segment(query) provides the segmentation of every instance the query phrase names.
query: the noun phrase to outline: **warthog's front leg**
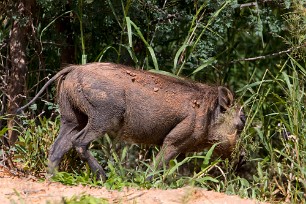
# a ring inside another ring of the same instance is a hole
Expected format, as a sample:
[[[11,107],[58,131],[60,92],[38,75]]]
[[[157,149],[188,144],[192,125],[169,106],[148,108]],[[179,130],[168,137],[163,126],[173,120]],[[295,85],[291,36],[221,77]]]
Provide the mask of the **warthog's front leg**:
[[[151,164],[152,167],[156,167],[159,169],[163,168],[163,164],[164,164],[168,165],[169,161],[179,155],[179,153],[185,152],[186,150],[194,145],[194,139],[192,135],[193,133],[193,128],[190,128],[194,123],[193,124],[194,116],[192,115],[186,118],[174,127],[167,136],[166,136],[160,151],[156,157],[156,164]],[[147,178],[150,179],[152,178]]]

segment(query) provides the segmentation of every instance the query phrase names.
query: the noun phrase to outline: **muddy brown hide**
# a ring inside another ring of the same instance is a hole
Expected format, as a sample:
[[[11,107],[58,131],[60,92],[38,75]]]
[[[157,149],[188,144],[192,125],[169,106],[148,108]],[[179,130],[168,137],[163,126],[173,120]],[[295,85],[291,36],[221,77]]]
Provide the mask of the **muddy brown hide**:
[[[87,149],[89,143],[106,133],[118,139],[134,143],[161,145],[162,152],[157,157],[157,162],[162,156],[166,162],[181,153],[199,151],[220,142],[216,149],[217,154],[229,157],[236,143],[238,133],[244,126],[241,109],[233,106],[233,95],[229,90],[223,87],[215,87],[142,71],[138,71],[121,65],[106,63],[95,63],[84,65],[67,67],[71,70],[59,78],[58,85],[58,95],[61,118],[61,126],[59,135],[50,150],[49,163],[49,170],[52,174],[57,167],[63,155],[74,146],[83,160],[87,161],[93,172],[105,179],[105,174],[102,168]]]

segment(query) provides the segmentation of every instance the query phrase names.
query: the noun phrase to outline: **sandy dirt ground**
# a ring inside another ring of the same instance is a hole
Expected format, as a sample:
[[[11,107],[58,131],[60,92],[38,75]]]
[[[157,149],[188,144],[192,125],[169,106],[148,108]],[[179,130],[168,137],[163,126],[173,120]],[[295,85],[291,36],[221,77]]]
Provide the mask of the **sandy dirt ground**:
[[[0,204],[9,204],[14,203],[21,204],[43,204],[47,203],[54,204],[58,204],[63,203],[63,197],[70,198],[74,196],[89,195],[99,198],[103,198],[109,201],[109,203],[146,204],[180,204],[178,203],[187,204],[256,204],[261,202],[252,200],[242,199],[237,196],[231,196],[220,193],[204,190],[199,188],[187,187],[177,189],[167,190],[153,189],[147,190],[125,189],[121,191],[111,190],[101,187],[102,188],[97,188],[86,186],[67,186],[60,183],[47,181],[41,182],[34,178],[17,177],[7,173],[0,169]]]

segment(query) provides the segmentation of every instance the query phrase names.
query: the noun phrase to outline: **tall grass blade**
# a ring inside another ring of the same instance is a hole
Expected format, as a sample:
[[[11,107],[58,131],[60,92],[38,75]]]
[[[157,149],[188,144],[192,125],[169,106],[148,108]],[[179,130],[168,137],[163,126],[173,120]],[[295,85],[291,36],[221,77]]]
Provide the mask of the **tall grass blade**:
[[[102,59],[107,51],[111,49],[115,51],[117,55],[118,56],[119,56],[119,52],[115,47],[111,46],[108,46],[104,48],[99,54],[96,58],[95,61],[100,62],[102,61]]]
[[[301,63],[299,63],[290,55],[288,55],[293,64],[299,67],[300,71],[301,70],[304,75],[305,77],[306,75],[306,71],[302,65],[299,64]]]
[[[131,25],[131,21],[129,17],[126,17],[127,30],[129,46],[131,48],[133,48],[132,35],[133,35]]]
[[[152,60],[154,65],[154,68],[157,70],[159,70],[159,65],[158,67],[157,59],[155,53],[153,49],[147,41],[146,41],[139,28],[135,23],[131,21],[129,17],[126,17],[127,26],[128,28],[132,26],[133,26],[134,30],[135,29],[138,36],[143,42],[145,44],[151,55]],[[130,28],[130,33],[128,34],[129,36],[129,43],[131,47],[132,40],[130,36],[132,36],[132,32]]]
[[[204,60],[203,64],[197,68],[191,73],[194,74],[200,71],[206,67],[212,64],[216,61],[216,58],[215,57],[211,57],[206,60]]]
[[[182,52],[186,51],[184,50],[190,45],[186,44],[183,44],[176,53],[174,60],[173,69],[174,70],[178,69],[177,68],[178,61],[180,56],[181,56]]]
[[[160,74],[167,76],[173,77],[178,79],[182,79],[182,78],[176,75],[166,71],[160,70],[153,69],[149,70],[150,72]]]
[[[208,165],[214,150],[216,146],[220,144],[221,143],[216,143],[213,145],[212,146],[208,151],[205,156],[204,162],[203,163],[204,165]]]
[[[239,89],[235,92],[240,92],[259,85],[261,86],[263,83],[269,83],[274,81],[272,80],[263,80],[261,81],[257,81],[253,83],[245,85],[245,86],[240,89]]]
[[[108,0],[108,3],[116,20],[121,29],[123,29],[124,26],[121,25],[118,15],[117,15],[112,3],[112,1]]]
[[[130,56],[135,64],[136,64],[136,68],[137,66],[139,61],[136,55],[135,56],[135,52],[132,50],[133,48],[123,44],[120,44],[120,47],[126,48],[126,49],[130,55]]]

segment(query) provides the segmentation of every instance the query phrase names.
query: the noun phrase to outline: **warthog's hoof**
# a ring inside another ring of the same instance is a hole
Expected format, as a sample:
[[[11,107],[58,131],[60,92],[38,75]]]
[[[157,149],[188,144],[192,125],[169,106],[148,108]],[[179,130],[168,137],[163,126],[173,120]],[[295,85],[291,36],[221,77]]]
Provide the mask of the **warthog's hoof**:
[[[94,174],[97,180],[102,180],[104,183],[107,179],[107,177],[104,171],[100,172],[102,171],[98,171]]]

